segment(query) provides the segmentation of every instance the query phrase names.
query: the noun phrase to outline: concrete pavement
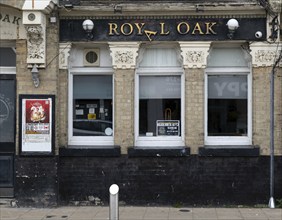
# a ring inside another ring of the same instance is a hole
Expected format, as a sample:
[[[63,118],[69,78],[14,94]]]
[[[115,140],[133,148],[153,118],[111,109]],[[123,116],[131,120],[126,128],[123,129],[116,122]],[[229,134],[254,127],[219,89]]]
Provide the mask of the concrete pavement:
[[[181,208],[165,207],[145,207],[123,206],[119,208],[119,220],[282,220],[282,209],[254,208],[193,208],[185,207]],[[105,220],[109,219],[109,207],[103,206],[69,206],[53,208],[16,208],[0,206],[0,219],[3,220]]]

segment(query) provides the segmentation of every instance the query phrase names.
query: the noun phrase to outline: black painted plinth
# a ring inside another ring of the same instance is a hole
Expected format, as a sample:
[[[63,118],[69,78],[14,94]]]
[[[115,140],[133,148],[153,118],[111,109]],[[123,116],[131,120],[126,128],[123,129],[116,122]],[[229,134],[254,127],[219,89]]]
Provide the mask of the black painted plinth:
[[[190,148],[186,147],[164,148],[156,148],[149,147],[145,148],[135,147],[132,147],[128,148],[128,156],[131,157],[182,157],[189,156],[190,154]]]
[[[118,157],[121,155],[120,146],[96,146],[91,148],[87,148],[82,146],[80,146],[76,148],[72,146],[73,147],[64,148],[60,148],[59,153],[60,157]]]
[[[58,172],[57,168],[58,162],[58,157],[16,157],[15,162],[15,170],[16,174],[15,179],[15,197],[18,206],[25,207],[29,206],[34,207],[53,207],[58,205],[57,201],[58,193]]]
[[[211,156],[230,157],[256,157],[260,155],[260,148],[257,146],[205,146],[199,148],[199,156]]]

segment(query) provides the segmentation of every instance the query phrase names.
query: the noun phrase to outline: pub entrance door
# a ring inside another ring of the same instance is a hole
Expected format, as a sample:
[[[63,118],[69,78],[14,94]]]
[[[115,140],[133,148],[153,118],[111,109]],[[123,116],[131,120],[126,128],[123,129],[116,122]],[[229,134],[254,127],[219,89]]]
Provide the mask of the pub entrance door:
[[[12,48],[0,48],[0,197],[14,197],[14,164],[15,148],[16,110],[16,69],[15,64],[16,62],[15,55]]]

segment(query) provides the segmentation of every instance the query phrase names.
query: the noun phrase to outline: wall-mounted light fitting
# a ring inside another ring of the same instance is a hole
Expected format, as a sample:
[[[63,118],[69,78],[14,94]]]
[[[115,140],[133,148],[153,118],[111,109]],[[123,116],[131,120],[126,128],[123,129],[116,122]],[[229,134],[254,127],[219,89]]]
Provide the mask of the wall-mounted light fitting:
[[[239,28],[239,24],[237,20],[235,19],[231,19],[229,20],[228,20],[227,24],[226,24],[228,28],[229,32],[227,35],[229,38],[229,39],[233,39],[235,31]]]
[[[34,85],[36,88],[39,87],[40,82],[39,79],[39,71],[36,64],[34,64],[31,70],[32,78]]]
[[[50,23],[56,23],[57,21],[57,17],[55,12],[52,12],[50,15]]]
[[[82,26],[86,33],[87,39],[92,39],[93,37],[93,33],[92,33],[94,26],[94,24],[92,20],[86,19],[88,20],[84,20],[82,24]]]

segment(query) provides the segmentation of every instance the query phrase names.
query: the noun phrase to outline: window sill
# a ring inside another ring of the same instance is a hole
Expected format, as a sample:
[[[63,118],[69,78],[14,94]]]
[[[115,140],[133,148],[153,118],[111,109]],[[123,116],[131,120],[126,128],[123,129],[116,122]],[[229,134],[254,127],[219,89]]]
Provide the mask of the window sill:
[[[200,147],[199,150],[199,156],[208,156],[227,157],[256,157],[260,155],[260,148],[257,146],[250,145],[246,146],[231,146],[225,145],[227,146],[208,146]]]
[[[59,156],[62,157],[118,157],[121,155],[120,146],[95,146],[95,148],[89,148],[89,146],[72,146],[70,147],[64,148],[60,148],[59,151]]]
[[[128,149],[128,157],[170,157],[185,157],[190,155],[190,148],[188,147],[168,148],[161,148],[151,147],[153,148],[148,147],[144,148],[138,147],[131,147],[129,148]]]

